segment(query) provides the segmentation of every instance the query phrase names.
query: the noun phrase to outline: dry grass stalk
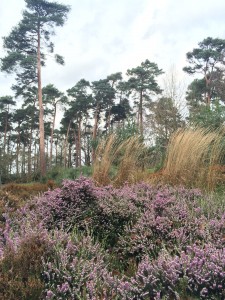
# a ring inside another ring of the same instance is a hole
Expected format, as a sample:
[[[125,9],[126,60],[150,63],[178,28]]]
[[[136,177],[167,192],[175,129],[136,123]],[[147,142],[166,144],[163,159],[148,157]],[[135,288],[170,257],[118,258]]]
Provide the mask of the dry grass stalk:
[[[121,142],[115,135],[111,135],[107,140],[100,143],[97,149],[96,154],[96,158],[95,162],[93,166],[93,178],[98,185],[103,185],[112,184],[115,186],[122,186],[125,182],[134,183],[143,180],[144,172],[142,171],[145,158],[145,147],[143,143],[141,143],[139,137],[137,136],[130,138],[125,141]],[[116,165],[117,170],[116,174],[113,179],[109,176],[113,165]]]
[[[167,157],[161,178],[164,183],[175,184],[180,184],[188,186],[194,186],[204,188],[210,190],[214,189],[217,183],[217,175],[214,166],[220,164],[223,151],[223,145],[222,140],[224,137],[221,131],[211,131],[207,129],[199,128],[193,129],[185,129],[177,131],[171,138],[167,151]]]
[[[120,186],[127,182],[133,184],[144,180],[146,176],[146,171],[145,173],[144,169],[146,158],[146,148],[144,144],[140,140],[139,136],[134,136],[125,141],[118,147],[117,152],[117,156],[122,153],[121,159],[119,164],[118,169],[116,176],[114,180],[114,186]]]
[[[110,183],[111,181],[110,176],[110,172],[112,165],[113,162],[115,158],[115,154],[117,149],[118,143],[117,139],[116,139],[115,135],[111,134],[107,139],[102,141],[98,146],[96,152],[96,156],[95,161],[93,165],[93,172],[92,176],[95,181],[98,185],[106,185]]]

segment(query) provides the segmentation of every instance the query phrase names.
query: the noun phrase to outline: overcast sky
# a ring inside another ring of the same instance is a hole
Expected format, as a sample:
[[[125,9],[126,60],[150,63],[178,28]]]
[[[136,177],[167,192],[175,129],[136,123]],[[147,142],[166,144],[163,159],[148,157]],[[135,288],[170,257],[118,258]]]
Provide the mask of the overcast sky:
[[[225,0],[80,0],[62,0],[58,2],[72,6],[65,26],[57,29],[54,39],[55,45],[55,52],[64,55],[66,66],[59,66],[50,59],[47,63],[47,67],[43,69],[43,86],[52,82],[58,88],[64,91],[76,84],[82,77],[90,81],[103,79],[110,74],[121,71],[124,75],[128,68],[136,67],[143,61],[147,59],[158,64],[165,72],[174,64],[180,73],[186,61],[185,54],[193,49],[200,41],[209,36],[214,37],[225,38]],[[7,36],[11,30],[21,19],[21,13],[25,6],[24,0],[0,0],[0,37]],[[0,73],[0,96],[12,93],[10,88],[14,81],[13,77]],[[0,43],[0,57],[4,56],[1,38]]]

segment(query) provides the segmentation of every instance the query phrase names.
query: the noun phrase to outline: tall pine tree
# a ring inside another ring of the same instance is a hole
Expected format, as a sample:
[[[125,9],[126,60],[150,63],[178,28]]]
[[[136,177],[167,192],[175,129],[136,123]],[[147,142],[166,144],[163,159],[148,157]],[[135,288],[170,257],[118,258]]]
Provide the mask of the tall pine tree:
[[[140,66],[127,70],[127,74],[129,77],[127,84],[129,89],[136,95],[137,99],[136,103],[138,107],[138,122],[141,135],[143,136],[143,113],[145,102],[150,102],[150,95],[155,94],[160,94],[162,91],[159,86],[156,80],[156,77],[164,73],[162,70],[158,68],[157,64],[149,61],[150,60],[145,60],[145,62],[142,62]]]
[[[210,107],[212,95],[213,91],[212,84],[218,72],[224,70],[225,60],[225,39],[214,38],[208,37],[198,44],[199,46],[198,48],[194,48],[192,52],[188,52],[186,55],[189,66],[183,68],[184,71],[189,74],[194,74],[198,73],[204,75],[205,87],[205,103]]]
[[[52,53],[54,52],[54,44],[50,41],[50,37],[54,34],[54,28],[58,26],[63,26],[69,11],[69,7],[55,2],[51,2],[44,0],[25,0],[26,4],[26,9],[23,13],[23,18],[17,26],[13,28],[9,36],[4,38],[4,47],[7,51],[7,55],[1,60],[1,70],[10,73],[16,73],[16,81],[25,88],[31,84],[37,84],[38,88],[39,118],[40,146],[40,166],[41,174],[45,176],[46,168],[44,134],[44,113],[42,97],[41,67],[45,65],[46,56],[43,50],[47,50]],[[58,63],[63,64],[64,62],[62,57],[56,54],[55,57]]]

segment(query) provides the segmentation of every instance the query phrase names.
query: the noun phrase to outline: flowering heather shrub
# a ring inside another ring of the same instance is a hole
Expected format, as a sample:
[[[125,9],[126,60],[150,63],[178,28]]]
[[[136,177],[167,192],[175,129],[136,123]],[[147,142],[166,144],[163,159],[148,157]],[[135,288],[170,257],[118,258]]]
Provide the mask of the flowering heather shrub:
[[[210,219],[209,222],[209,230],[213,236],[213,241],[215,246],[216,245],[218,248],[225,247],[225,213],[223,213],[222,216],[219,216],[218,214],[217,218]]]
[[[52,254],[52,243],[46,230],[39,228],[24,227],[21,234],[13,232],[8,219],[7,218],[5,228],[0,239],[0,299],[5,300],[13,300],[22,299],[37,300],[41,297],[44,287],[43,281],[41,280],[42,262],[43,257],[50,257]]]
[[[92,180],[82,177],[75,181],[65,180],[62,187],[48,192],[41,196],[37,197],[12,215],[8,209],[2,219],[4,225],[0,230],[0,299],[7,300],[16,299],[83,299],[98,300],[187,299],[225,299],[224,291],[225,223],[224,210],[218,208],[208,213],[205,204],[208,198],[202,195],[199,190],[190,190],[165,186],[152,186],[143,183],[130,186],[126,185],[117,189],[110,186],[100,188],[95,186]],[[93,238],[89,237],[88,232],[92,233]],[[77,233],[73,234],[75,226]]]
[[[95,188],[95,195],[97,199],[97,205],[95,215],[92,219],[90,225],[93,232],[100,240],[104,240],[105,245],[110,246],[114,246],[118,238],[119,234],[123,234],[124,229],[126,224],[128,224],[136,219],[139,214],[138,209],[133,201],[137,197],[130,187],[125,186],[121,189],[116,189],[111,186],[101,188]]]
[[[82,230],[87,229],[91,230],[100,240],[104,240],[106,244],[114,245],[117,239],[118,235],[123,233],[125,225],[135,220],[140,210],[138,207],[142,205],[142,198],[137,195],[140,194],[140,189],[126,186],[120,189],[115,189],[110,186],[102,188],[95,187],[93,181],[87,178],[81,177],[75,181],[65,180],[61,189],[59,188],[47,192],[41,196],[36,198],[20,211],[19,223],[23,222],[23,220],[28,219],[34,224],[42,223],[47,229],[61,228],[72,230],[74,226]]]
[[[164,243],[167,243],[167,248],[174,248],[174,244],[184,246],[193,242],[198,242],[200,243],[214,239],[212,233],[217,226],[217,240],[221,233],[222,229],[219,230],[219,222],[221,227],[222,223],[217,216],[210,226],[200,207],[198,201],[202,196],[198,189],[189,190],[182,188],[175,189],[170,187],[153,187],[147,184],[142,183],[131,186],[125,185],[121,188],[116,189],[111,186],[103,187],[94,187],[93,180],[82,177],[75,181],[65,180],[61,189],[60,188],[46,192],[43,196],[36,198],[21,211],[20,224],[24,218],[28,219],[34,224],[42,223],[47,229],[62,228],[68,230],[72,230],[75,225],[79,229],[91,231],[100,241],[104,241],[106,246],[115,246],[120,235],[118,247],[120,253],[123,252],[123,257],[130,256],[141,256],[145,253],[157,253],[162,247]]]
[[[160,188],[151,200],[147,199],[143,200],[146,204],[136,223],[126,226],[123,236],[121,235],[117,245],[117,251],[122,261],[130,257],[134,257],[139,261],[145,254],[149,254],[156,258],[161,249],[165,247],[169,251],[175,252],[177,248],[185,249],[187,245],[195,243],[204,245],[204,243],[213,242],[220,246],[224,245],[225,240],[223,238],[225,228],[224,215],[216,217],[210,220],[203,214],[198,202],[199,191],[188,190],[180,189],[176,190],[167,188]]]
[[[133,278],[126,280],[125,279],[121,280],[117,289],[120,294],[122,299],[184,299],[188,296],[199,299],[224,299],[225,295],[225,249],[217,249],[213,246],[209,244],[202,249],[195,245],[189,246],[186,252],[182,251],[178,257],[178,255],[172,256],[165,251],[161,252],[157,259],[152,261],[147,255],[139,265],[137,272]]]
[[[20,195],[16,195],[15,191],[13,194],[12,190],[6,188],[10,185],[6,185],[6,187],[2,188],[0,188],[0,228],[4,229],[5,221],[4,214],[9,214],[12,216],[16,210],[23,206],[24,206],[25,203],[24,198],[20,198]]]
[[[96,203],[95,210],[91,218],[85,219],[92,231],[99,239],[104,241],[107,246],[114,246],[117,241],[118,236],[124,236],[124,230],[126,225],[135,224],[139,217],[154,203],[156,210],[160,211],[162,206],[169,202],[174,201],[176,190],[166,188],[162,188],[160,192],[157,188],[144,183],[143,183],[130,186],[126,184],[121,188],[115,188],[111,186],[101,187],[96,187],[93,189],[93,193],[96,199]],[[196,196],[194,191],[190,196],[191,199]],[[158,203],[154,200],[157,195],[160,200]],[[160,193],[164,196],[161,202]],[[197,195],[199,195],[198,191]]]
[[[130,225],[126,227],[125,232],[120,238],[117,247],[118,253],[122,254],[122,259],[132,256],[139,260],[145,254],[150,254],[156,257],[158,253],[165,245],[169,249],[173,249],[181,243],[184,245],[192,240],[190,239],[203,238],[196,230],[199,226],[188,222],[190,218],[188,210],[184,203],[177,203],[176,199],[172,197],[163,197],[161,191],[140,216],[136,223],[131,226]],[[195,219],[200,222],[199,219]]]
[[[107,272],[106,254],[104,254],[99,244],[93,243],[90,236],[69,235],[62,232],[56,232],[53,238],[56,242],[53,248],[55,254],[53,259],[44,260],[44,270],[43,275],[45,282],[45,299],[106,299],[113,299],[112,296],[113,289],[109,289],[109,283],[113,286],[115,279]]]
[[[25,217],[30,219],[34,223],[42,223],[45,227],[49,229],[60,228],[70,229],[77,225],[84,226],[86,218],[90,217],[95,210],[96,199],[93,193],[94,187],[92,180],[82,177],[75,181],[69,180],[64,180],[62,188],[58,188],[52,191],[48,191],[41,196],[36,198],[24,208],[21,212],[21,216],[24,220]]]

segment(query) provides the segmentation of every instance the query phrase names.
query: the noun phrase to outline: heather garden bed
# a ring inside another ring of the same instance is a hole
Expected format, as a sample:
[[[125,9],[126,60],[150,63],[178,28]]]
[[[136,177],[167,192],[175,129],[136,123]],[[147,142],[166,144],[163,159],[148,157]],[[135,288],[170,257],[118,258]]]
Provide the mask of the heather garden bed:
[[[91,179],[82,177],[74,181],[65,180],[60,188],[50,190],[24,203],[14,210],[5,203],[1,224],[0,257],[0,299],[134,299],[225,299],[225,210],[224,195],[202,194],[200,190],[162,185],[154,186],[144,183],[123,186],[117,189],[111,186],[97,187]]]

